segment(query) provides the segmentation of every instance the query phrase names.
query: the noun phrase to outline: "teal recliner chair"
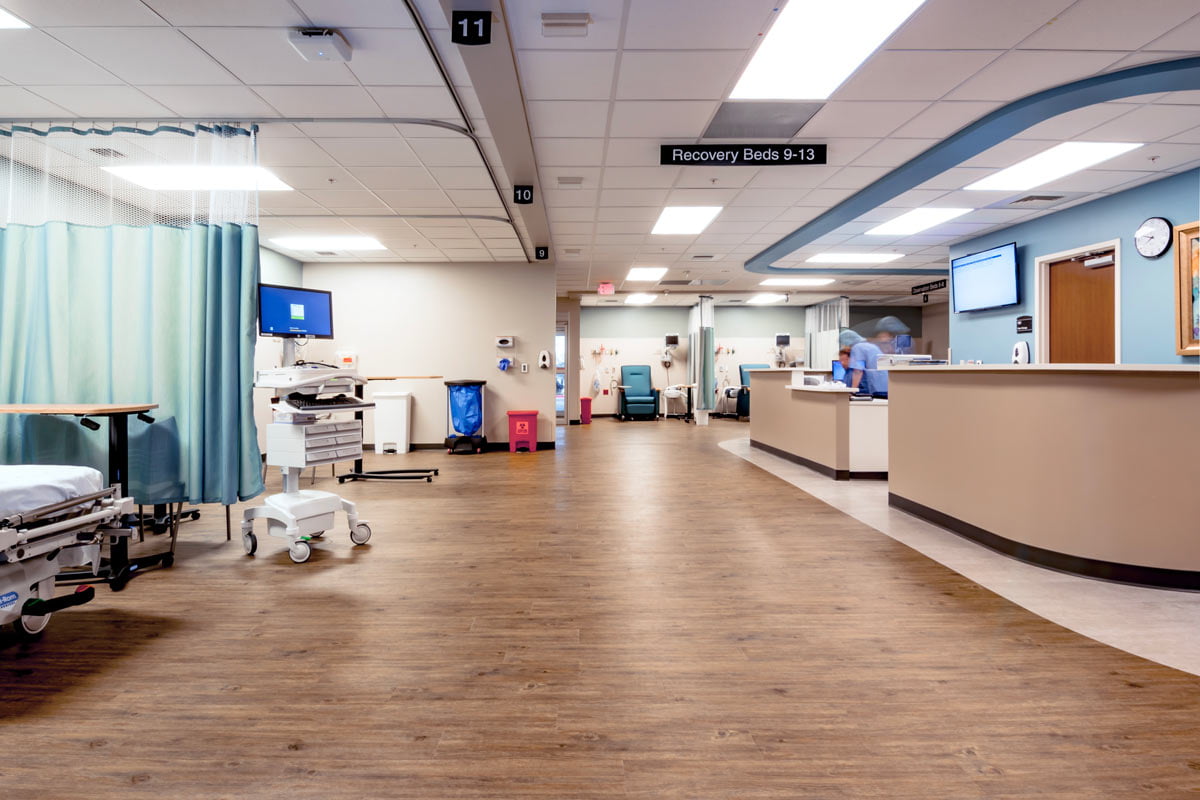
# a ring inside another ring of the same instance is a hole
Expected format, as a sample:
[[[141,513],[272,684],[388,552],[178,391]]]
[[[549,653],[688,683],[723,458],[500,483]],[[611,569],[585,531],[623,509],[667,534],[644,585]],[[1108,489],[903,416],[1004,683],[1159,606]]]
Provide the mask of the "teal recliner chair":
[[[749,417],[750,413],[750,378],[749,371],[757,369],[766,369],[770,368],[770,364],[743,364],[739,366],[739,376],[741,384],[741,388],[737,396],[736,405],[736,413],[738,417]]]
[[[652,419],[658,419],[659,391],[652,387],[650,367],[645,365],[621,366],[621,380],[618,389],[618,420],[629,420],[637,417]]]

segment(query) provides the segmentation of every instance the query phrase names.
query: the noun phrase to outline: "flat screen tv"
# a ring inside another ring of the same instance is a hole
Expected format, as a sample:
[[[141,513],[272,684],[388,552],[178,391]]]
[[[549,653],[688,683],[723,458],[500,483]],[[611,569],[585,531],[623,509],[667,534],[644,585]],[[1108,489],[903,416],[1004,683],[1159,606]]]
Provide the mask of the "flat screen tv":
[[[327,339],[333,338],[331,292],[265,284],[260,284],[258,288],[259,309],[259,331],[261,336],[290,337],[309,337]]]
[[[1011,306],[1019,303],[1016,243],[1010,243],[951,260],[951,290],[953,309],[956,313]]]

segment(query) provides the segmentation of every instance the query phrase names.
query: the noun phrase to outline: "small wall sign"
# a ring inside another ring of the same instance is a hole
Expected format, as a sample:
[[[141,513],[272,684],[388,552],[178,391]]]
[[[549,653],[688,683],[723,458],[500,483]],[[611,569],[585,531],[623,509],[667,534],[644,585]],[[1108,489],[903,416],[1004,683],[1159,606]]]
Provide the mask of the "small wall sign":
[[[933,291],[947,288],[947,281],[945,278],[912,287],[911,295],[926,294]]]
[[[1016,333],[1032,333],[1033,329],[1033,317],[1026,315],[1024,316],[1018,316],[1016,319]]]

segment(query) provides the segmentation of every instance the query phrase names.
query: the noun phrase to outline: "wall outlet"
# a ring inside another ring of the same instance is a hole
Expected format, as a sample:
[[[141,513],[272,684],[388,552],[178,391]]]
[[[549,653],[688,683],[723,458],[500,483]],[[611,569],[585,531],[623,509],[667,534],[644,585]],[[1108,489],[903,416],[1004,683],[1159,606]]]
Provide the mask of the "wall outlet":
[[[526,362],[522,362],[521,365],[521,372],[524,373],[528,373],[529,371],[529,364]]]

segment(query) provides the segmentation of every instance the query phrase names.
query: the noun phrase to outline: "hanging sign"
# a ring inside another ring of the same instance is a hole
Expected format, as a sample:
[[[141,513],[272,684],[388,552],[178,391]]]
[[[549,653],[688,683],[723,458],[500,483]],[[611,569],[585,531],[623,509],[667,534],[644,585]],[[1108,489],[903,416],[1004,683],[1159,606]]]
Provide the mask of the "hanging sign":
[[[460,11],[456,10],[451,12],[451,41],[456,44],[473,46],[490,44],[491,34],[492,11]]]
[[[548,246],[535,246],[535,260],[549,260],[549,250]]]
[[[912,287],[911,294],[913,295],[922,294],[947,288],[947,279],[941,279]]]
[[[519,204],[532,204],[533,200],[533,185],[514,185],[514,203]]]
[[[827,163],[827,145],[821,144],[756,145],[734,144],[667,145],[660,145],[660,165],[714,166],[822,165]]]

